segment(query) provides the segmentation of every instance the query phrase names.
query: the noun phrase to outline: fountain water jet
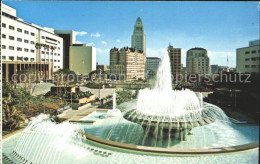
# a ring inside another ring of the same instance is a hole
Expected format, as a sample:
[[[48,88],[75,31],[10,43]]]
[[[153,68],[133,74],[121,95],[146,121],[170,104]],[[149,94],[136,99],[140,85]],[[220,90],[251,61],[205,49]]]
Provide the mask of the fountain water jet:
[[[213,122],[217,119],[212,112],[205,106],[203,104],[202,94],[199,95],[199,97],[192,91],[188,89],[180,90],[172,90],[172,84],[170,68],[170,63],[168,54],[165,54],[162,59],[159,66],[157,73],[157,77],[155,85],[153,89],[147,89],[140,90],[138,97],[136,109],[129,110],[124,114],[124,118],[132,122],[140,123],[141,121],[141,126],[145,129],[149,129],[149,133],[156,137],[174,137],[179,140],[186,140],[186,135],[190,132],[193,127],[199,126],[203,126]],[[169,133],[169,135],[164,135]]]

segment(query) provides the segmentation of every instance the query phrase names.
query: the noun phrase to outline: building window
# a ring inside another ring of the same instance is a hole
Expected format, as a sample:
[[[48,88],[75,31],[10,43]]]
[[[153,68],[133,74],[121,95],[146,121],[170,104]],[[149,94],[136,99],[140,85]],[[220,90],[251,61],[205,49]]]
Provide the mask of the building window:
[[[59,52],[58,55],[59,56],[60,56]]]
[[[256,52],[256,50],[250,52],[253,54],[257,53]]]
[[[56,66],[59,68],[60,68],[60,66]]]
[[[56,68],[56,66],[53,67]]]
[[[43,36],[40,38],[45,39],[45,37]]]
[[[24,57],[17,57],[17,60],[21,60],[22,62],[23,58]]]
[[[12,30],[16,29],[14,27],[14,26],[9,25],[9,29]]]
[[[45,61],[45,59],[40,60],[43,61]]]
[[[253,61],[256,61],[258,59],[255,57],[250,59]]]
[[[60,60],[57,61],[60,62]]]
[[[14,40],[14,37],[13,36],[9,36],[9,40]]]
[[[31,58],[30,61],[34,61],[34,58]]]
[[[17,38],[18,43],[19,42],[22,42],[22,39],[21,38]]]
[[[24,43],[29,43],[29,40],[24,39]]]
[[[6,35],[4,34],[2,34],[2,38],[6,38]]]
[[[17,51],[22,51],[22,48],[21,47],[17,47]]]
[[[32,48],[31,51],[31,53],[34,53],[35,52]]]
[[[53,60],[54,59],[50,59],[51,63]]]
[[[45,51],[41,51],[42,54],[45,54]]]
[[[2,59],[5,60],[6,58],[6,56],[2,56]]]
[[[14,56],[9,56],[9,60],[13,60],[12,61],[14,60]]]
[[[55,62],[57,62],[56,58],[54,61]]]
[[[22,29],[18,28],[17,29],[18,32],[22,32]]]
[[[29,52],[29,49],[25,48],[24,49],[25,52]]]
[[[24,30],[24,34],[29,34],[29,31]]]
[[[6,49],[6,45],[2,45],[2,49]]]
[[[31,31],[31,36],[35,36],[36,35],[32,32]]]
[[[32,44],[35,44],[35,42],[33,41],[29,42]]]
[[[251,52],[247,51],[246,50],[245,54],[249,54]]]
[[[56,53],[53,54],[56,56]]]
[[[256,65],[251,65],[252,68],[256,68]]]
[[[249,61],[249,58],[246,58],[245,61]]]
[[[6,24],[4,23],[2,23],[2,27],[5,28],[6,28]]]
[[[58,50],[60,50],[60,47],[58,47]]]
[[[249,65],[245,65],[245,68],[249,68]]]
[[[9,46],[9,50],[14,50],[14,46]]]

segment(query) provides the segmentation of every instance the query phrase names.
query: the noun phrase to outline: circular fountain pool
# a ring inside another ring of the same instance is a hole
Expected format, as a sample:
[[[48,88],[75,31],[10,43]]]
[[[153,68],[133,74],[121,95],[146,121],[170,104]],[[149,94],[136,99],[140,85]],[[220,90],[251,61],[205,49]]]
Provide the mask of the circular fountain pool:
[[[137,101],[129,102],[122,104],[116,108],[115,97],[115,93],[113,99],[113,109],[105,113],[94,112],[82,119],[83,123],[70,123],[54,124],[47,115],[41,115],[34,119],[23,132],[4,141],[3,145],[4,161],[15,161],[19,163],[63,163],[136,163],[140,161],[144,163],[209,163],[209,161],[213,163],[256,163],[258,160],[258,150],[259,126],[237,126],[232,124],[229,119],[221,109],[214,105],[203,102],[201,94],[197,95],[192,91],[188,90],[184,90],[178,91],[172,90],[171,83],[169,58],[166,54],[162,60],[158,69],[157,76],[157,80],[153,89],[148,89],[140,90]],[[220,153],[234,152],[230,154],[222,154]],[[209,156],[202,156],[202,154],[209,154]],[[194,157],[193,154],[201,154]],[[176,154],[186,156],[176,156]]]

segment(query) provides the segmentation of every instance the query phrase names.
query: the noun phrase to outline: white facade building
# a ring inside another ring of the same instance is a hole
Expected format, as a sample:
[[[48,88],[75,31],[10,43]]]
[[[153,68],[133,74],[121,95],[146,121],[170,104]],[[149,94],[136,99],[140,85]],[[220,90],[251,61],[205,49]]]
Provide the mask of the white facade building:
[[[140,17],[138,17],[134,26],[134,32],[132,36],[132,42],[131,46],[132,48],[136,48],[139,51],[143,51],[143,52],[146,56],[146,37],[144,31],[144,27],[142,21]]]
[[[239,48],[236,51],[236,71],[240,73],[260,73],[260,40],[256,40],[254,41],[250,41],[249,43],[249,47]]]
[[[43,64],[50,63],[53,67],[54,71],[59,70],[57,69],[63,68],[63,39],[55,34],[53,32],[38,26],[37,25],[24,22],[22,19],[16,16],[16,10],[6,5],[1,2],[1,43],[2,49],[1,53],[2,61],[5,62],[5,61],[10,63],[15,61],[18,62],[37,62],[38,64],[45,63]]]
[[[187,51],[186,65],[187,73],[188,74],[210,74],[210,61],[208,56],[207,51],[206,49],[202,48],[195,47]]]

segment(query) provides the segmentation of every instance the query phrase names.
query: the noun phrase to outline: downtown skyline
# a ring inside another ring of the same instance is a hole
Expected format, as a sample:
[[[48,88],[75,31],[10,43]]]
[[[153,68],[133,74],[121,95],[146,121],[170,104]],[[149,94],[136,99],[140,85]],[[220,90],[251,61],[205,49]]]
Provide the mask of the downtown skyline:
[[[77,42],[91,45],[97,48],[97,62],[100,64],[109,64],[109,50],[114,47],[121,48],[125,46],[131,47],[131,36],[133,32],[136,19],[140,16],[143,22],[147,45],[147,57],[161,57],[166,51],[170,42],[175,48],[182,48],[182,64],[186,66],[186,51],[195,47],[201,47],[207,49],[210,59],[210,64],[227,65],[227,55],[229,60],[229,67],[236,67],[236,48],[244,47],[248,46],[248,41],[259,39],[259,12],[257,8],[258,2],[63,2],[13,2],[5,1],[4,3],[18,10],[17,16],[21,18],[26,22],[30,22],[43,27],[52,28],[56,30],[73,30],[77,31]]]

